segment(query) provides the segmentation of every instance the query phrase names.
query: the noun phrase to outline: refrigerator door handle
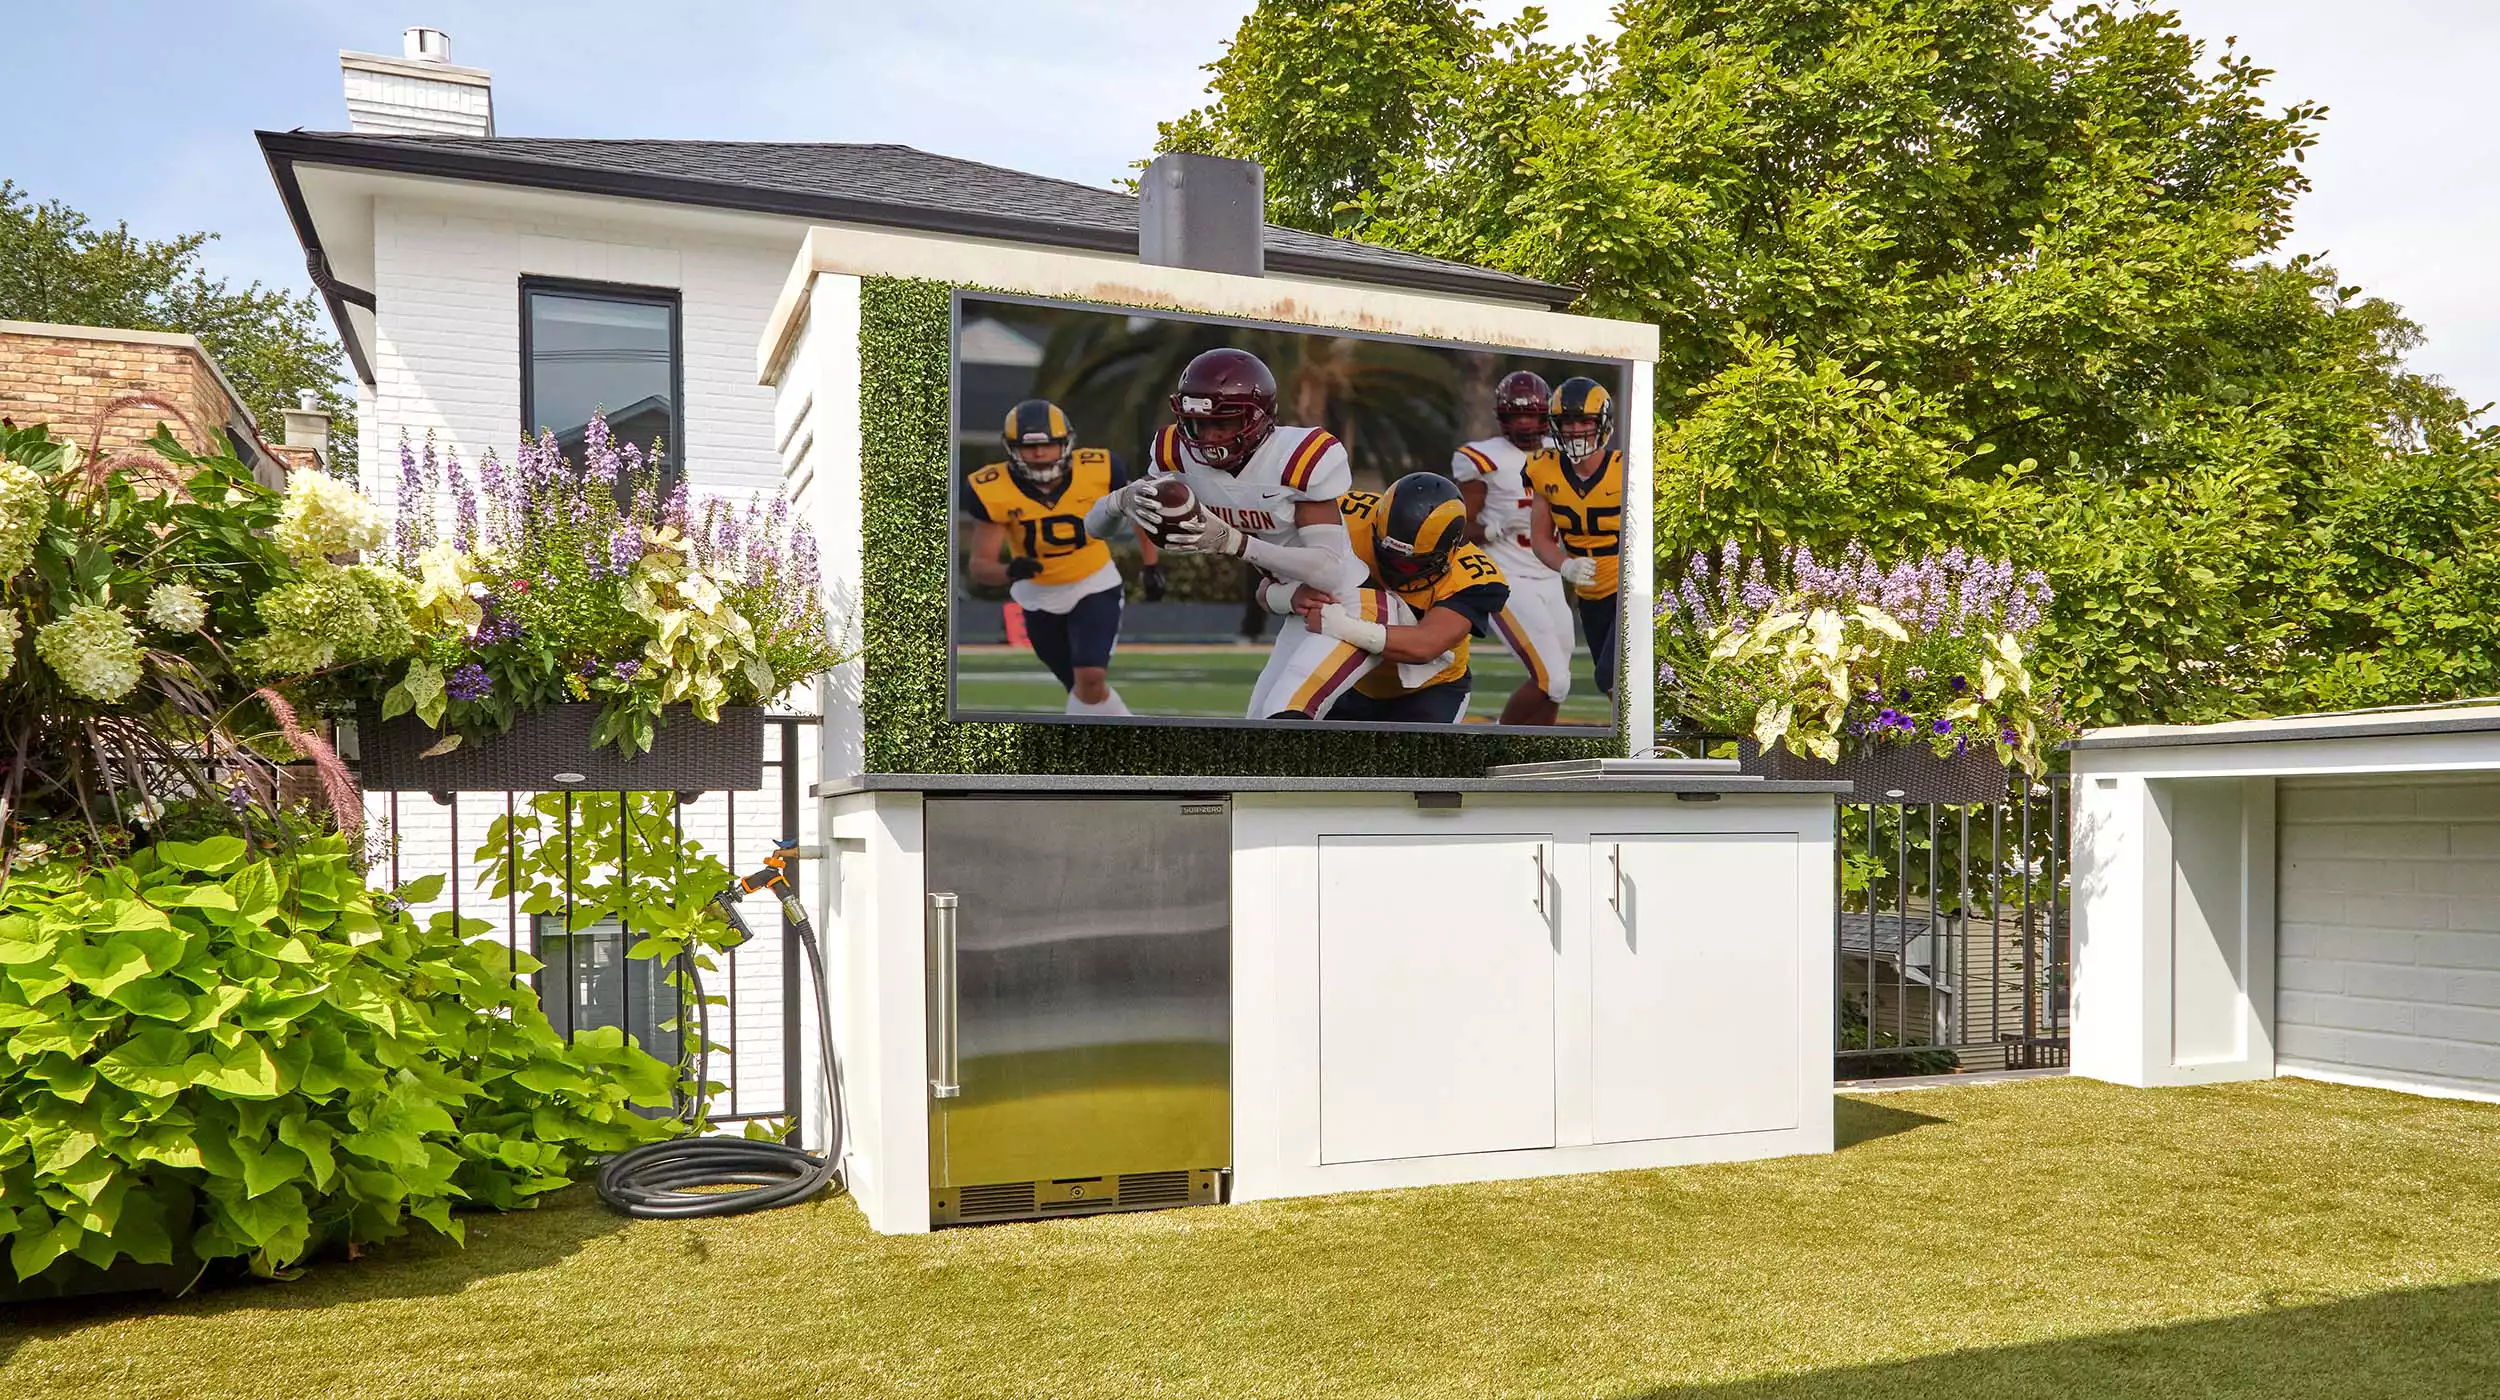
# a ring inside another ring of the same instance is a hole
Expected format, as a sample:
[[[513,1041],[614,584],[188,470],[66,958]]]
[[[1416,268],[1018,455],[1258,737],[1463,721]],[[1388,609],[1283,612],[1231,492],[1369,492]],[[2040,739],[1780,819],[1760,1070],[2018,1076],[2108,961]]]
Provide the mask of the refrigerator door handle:
[[[931,1092],[935,1099],[952,1099],[962,1094],[958,1078],[957,895],[950,893],[928,894],[927,949],[930,980],[930,1024]]]

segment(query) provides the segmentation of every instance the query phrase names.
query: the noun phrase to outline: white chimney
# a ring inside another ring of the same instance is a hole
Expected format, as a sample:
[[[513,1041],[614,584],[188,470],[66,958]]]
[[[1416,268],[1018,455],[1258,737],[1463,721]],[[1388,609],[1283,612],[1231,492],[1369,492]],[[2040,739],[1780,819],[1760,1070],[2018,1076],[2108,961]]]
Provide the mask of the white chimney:
[[[488,136],[494,135],[490,76],[487,70],[452,66],[450,38],[444,31],[420,27],[405,30],[401,57],[343,51],[340,56],[350,129],[361,134]]]

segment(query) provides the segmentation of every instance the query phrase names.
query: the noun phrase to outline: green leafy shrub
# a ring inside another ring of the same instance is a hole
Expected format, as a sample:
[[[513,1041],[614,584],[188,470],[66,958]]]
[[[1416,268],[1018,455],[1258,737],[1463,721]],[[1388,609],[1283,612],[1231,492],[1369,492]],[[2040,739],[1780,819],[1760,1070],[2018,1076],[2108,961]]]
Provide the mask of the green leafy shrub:
[[[738,937],[714,900],[733,880],[730,869],[682,833],[673,792],[538,794],[509,815],[495,818],[474,854],[479,888],[496,900],[517,896],[518,911],[534,918],[561,918],[565,932],[577,934],[615,919],[629,958],[649,962],[674,990],[679,1016],[661,1021],[654,1029],[674,1034],[681,1047],[680,1086],[697,1124],[717,1084],[700,1081],[701,1055],[727,1048],[706,1043],[698,1028],[684,1023],[701,1008],[726,1005],[726,998],[704,994],[697,975],[719,970],[711,955],[733,947]]]
[[[261,698],[249,656],[271,644],[262,605],[305,588],[312,576],[347,574],[325,562],[292,560],[275,542],[287,505],[230,455],[195,456],[160,429],[146,453],[99,460],[37,426],[0,427],[0,733],[12,759],[0,768],[0,809],[8,815],[0,846],[22,859],[67,848],[111,850],[187,794],[240,792],[263,809],[279,804],[278,763],[298,757]],[[344,683],[326,676],[313,689]]]
[[[361,1245],[403,1234],[413,1221],[458,1239],[460,1206],[514,1208],[567,1183],[587,1160],[673,1131],[630,1111],[669,1103],[674,1075],[611,1029],[558,1039],[509,957],[478,922],[437,915],[421,924],[405,910],[438,894],[438,876],[380,896],[340,836],[293,831],[281,848],[256,855],[238,835],[161,842],[94,870],[59,862],[14,873],[0,897],[0,1237],[21,1282],[69,1265],[238,1261],[261,1276],[280,1274],[324,1247]]]

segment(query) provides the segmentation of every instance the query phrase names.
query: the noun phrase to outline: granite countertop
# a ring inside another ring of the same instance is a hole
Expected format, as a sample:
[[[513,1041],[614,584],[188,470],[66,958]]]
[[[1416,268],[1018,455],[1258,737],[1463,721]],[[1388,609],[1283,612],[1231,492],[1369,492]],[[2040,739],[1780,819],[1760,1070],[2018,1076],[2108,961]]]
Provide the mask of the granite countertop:
[[[1801,781],[1757,779],[1736,774],[1628,775],[1442,778],[1418,777],[1081,775],[876,773],[816,784],[815,796],[826,797],[873,791],[1016,793],[1170,793],[1345,792],[1594,795],[1846,795],[1852,788],[1847,781]]]

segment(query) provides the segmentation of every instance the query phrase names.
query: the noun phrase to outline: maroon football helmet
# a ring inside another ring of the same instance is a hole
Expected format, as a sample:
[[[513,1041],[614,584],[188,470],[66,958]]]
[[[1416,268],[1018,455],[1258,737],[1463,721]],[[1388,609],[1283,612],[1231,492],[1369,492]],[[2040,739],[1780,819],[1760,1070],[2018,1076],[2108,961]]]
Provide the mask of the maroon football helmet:
[[[1550,424],[1548,401],[1551,390],[1546,381],[1532,371],[1520,370],[1504,376],[1495,388],[1495,414],[1504,435],[1512,444],[1524,450],[1533,451],[1545,446]]]
[[[1255,355],[1234,348],[1219,348],[1200,353],[1185,368],[1169,401],[1184,450],[1202,465],[1237,474],[1274,430],[1277,399],[1277,383],[1267,366]]]

